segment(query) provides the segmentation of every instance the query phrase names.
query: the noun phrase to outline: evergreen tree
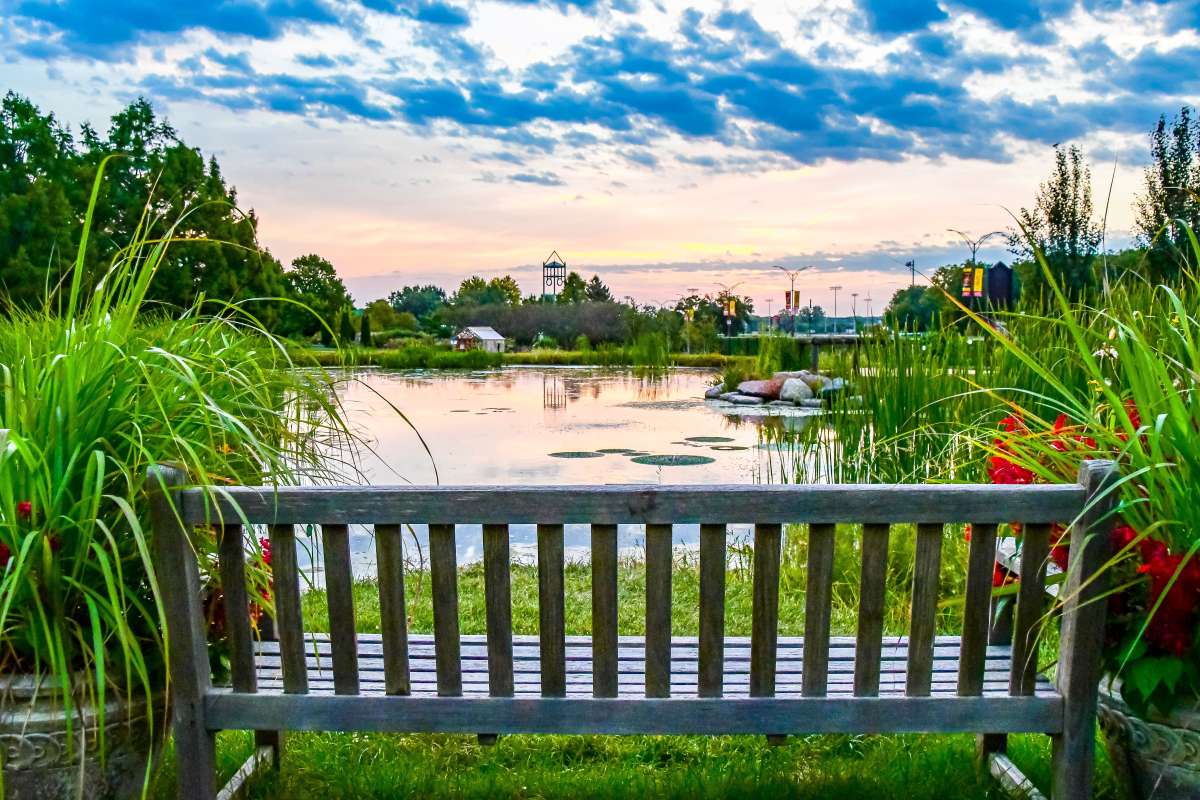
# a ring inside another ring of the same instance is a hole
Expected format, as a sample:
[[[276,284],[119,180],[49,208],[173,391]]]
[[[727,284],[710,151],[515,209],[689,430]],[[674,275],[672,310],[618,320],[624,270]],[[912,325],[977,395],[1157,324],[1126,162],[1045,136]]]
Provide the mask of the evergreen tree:
[[[372,335],[371,334],[370,315],[365,312],[361,315],[360,334],[360,345],[367,348],[373,347]]]
[[[585,295],[588,302],[612,302],[612,297],[611,293],[608,288],[601,280],[598,275],[594,275],[587,285],[585,291]]]
[[[344,309],[341,313],[339,324],[339,332],[340,344],[343,346],[348,346],[354,343],[355,332],[353,324],[351,320],[351,313],[349,309]]]
[[[431,285],[425,286],[404,286],[401,290],[391,292],[387,300],[394,310],[401,313],[408,312],[418,319],[425,319],[447,303],[446,292],[439,287]]]
[[[1022,208],[1018,217],[1020,228],[1009,236],[1009,248],[1021,258],[1034,263],[1034,268],[1020,276],[1026,292],[1034,296],[1049,297],[1040,265],[1036,264],[1035,254],[1040,252],[1044,257],[1055,280],[1069,295],[1078,296],[1092,289],[1096,285],[1095,264],[1103,231],[1094,223],[1090,171],[1078,146],[1062,147],[1056,145],[1054,169],[1049,179],[1040,185],[1033,209]]]
[[[339,312],[351,302],[344,284],[329,261],[316,254],[307,254],[294,259],[290,270],[284,274],[285,287],[296,302],[287,304],[281,312],[280,332],[289,336],[311,336],[322,328],[321,320],[335,321]]]
[[[1197,266],[1196,254],[1190,243],[1185,225],[1200,236],[1200,126],[1193,117],[1193,110],[1184,106],[1168,127],[1165,115],[1161,116],[1151,136],[1151,165],[1145,169],[1145,195],[1136,202],[1138,242],[1149,249],[1145,263],[1149,273],[1146,277],[1154,283],[1173,283],[1186,270],[1194,270]]]

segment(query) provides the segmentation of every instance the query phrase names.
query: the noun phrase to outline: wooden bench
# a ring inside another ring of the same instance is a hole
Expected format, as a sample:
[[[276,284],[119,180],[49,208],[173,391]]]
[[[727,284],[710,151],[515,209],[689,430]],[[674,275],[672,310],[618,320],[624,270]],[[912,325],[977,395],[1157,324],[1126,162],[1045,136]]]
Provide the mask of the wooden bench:
[[[236,487],[212,492],[184,487],[182,474],[157,467],[151,477],[155,559],[168,625],[180,798],[215,798],[215,732],[230,729],[254,730],[260,747],[219,796],[230,796],[256,767],[278,762],[281,731],[376,731],[481,733],[738,734],[967,732],[979,734],[982,753],[1004,785],[1030,791],[1030,784],[1002,754],[1005,733],[1038,732],[1053,737],[1053,798],[1090,798],[1104,613],[1101,580],[1091,578],[1108,555],[1112,464],[1085,462],[1078,484],[1025,486],[963,485],[438,487]],[[226,609],[248,608],[244,579],[244,524],[268,526],[273,559],[277,642],[254,641],[247,614],[227,614],[232,650],[232,688],[212,686],[202,613],[198,566],[188,535],[199,526],[217,526]],[[1034,632],[1045,609],[1043,585],[1050,522],[1075,521],[1055,684],[1035,675]],[[1025,523],[1023,576],[1011,642],[988,642],[997,524]],[[540,636],[512,635],[509,524],[537,523]],[[727,522],[754,523],[752,636],[724,636]],[[672,523],[699,523],[699,637],[671,636]],[[482,523],[487,636],[459,636],[455,524]],[[645,524],[646,637],[618,636],[618,524]],[[564,636],[564,523],[591,525],[592,637]],[[944,524],[972,523],[961,636],[937,636],[935,625]],[[861,524],[861,583],[856,637],[830,637],[832,570],[838,524]],[[428,523],[434,632],[410,636],[406,626],[401,525]],[[890,525],[915,522],[915,560],[908,636],[884,637],[885,584]],[[804,639],[778,637],[782,526],[807,524],[808,556]],[[382,624],[381,636],[356,633],[347,525],[374,525]],[[331,633],[306,634],[302,617],[295,534],[296,525],[320,525]]]

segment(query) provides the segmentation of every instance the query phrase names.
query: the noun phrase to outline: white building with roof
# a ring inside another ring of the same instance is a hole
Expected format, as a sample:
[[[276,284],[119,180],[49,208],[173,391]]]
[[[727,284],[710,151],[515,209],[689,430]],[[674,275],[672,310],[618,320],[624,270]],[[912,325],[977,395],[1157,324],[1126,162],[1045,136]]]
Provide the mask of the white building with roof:
[[[463,329],[456,334],[453,341],[455,350],[462,351],[480,349],[489,352],[506,352],[506,339],[492,328],[487,326],[471,326]]]

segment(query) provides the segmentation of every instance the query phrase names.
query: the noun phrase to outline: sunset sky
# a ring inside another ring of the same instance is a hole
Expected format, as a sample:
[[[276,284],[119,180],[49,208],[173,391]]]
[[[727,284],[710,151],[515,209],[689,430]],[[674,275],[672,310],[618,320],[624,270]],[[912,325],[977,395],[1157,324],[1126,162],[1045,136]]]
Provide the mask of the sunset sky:
[[[540,291],[539,262],[554,248],[586,276],[598,271],[618,295],[667,304],[691,289],[711,293],[723,282],[778,310],[787,281],[773,266],[816,265],[797,281],[804,298],[831,307],[830,285],[843,286],[838,310],[847,311],[851,291],[878,312],[907,277],[908,258],[927,271],[967,255],[951,226],[978,235],[1010,225],[1009,211],[1030,204],[1058,142],[1082,144],[1092,164],[1098,216],[1106,211],[1110,246],[1127,244],[1153,123],[1200,95],[1200,2],[986,0],[706,3],[669,0],[195,0],[176,4],[151,0],[0,0],[0,88],[17,90],[76,129],[83,120],[103,125],[125,102],[145,95],[190,144],[218,157],[241,202],[261,215],[260,238],[282,261],[312,251],[331,259],[360,304],[407,283],[438,283],[451,290],[466,276],[512,273],[527,293]],[[1008,258],[998,245],[981,251],[989,258]]]

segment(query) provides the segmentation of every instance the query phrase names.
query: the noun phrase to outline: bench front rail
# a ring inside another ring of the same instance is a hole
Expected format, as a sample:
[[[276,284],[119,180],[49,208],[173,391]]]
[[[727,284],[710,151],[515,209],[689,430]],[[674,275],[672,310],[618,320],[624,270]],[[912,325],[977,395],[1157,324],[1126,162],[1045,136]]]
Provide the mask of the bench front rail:
[[[483,733],[750,734],[927,732],[1044,733],[1054,737],[1054,797],[1090,797],[1096,693],[1104,612],[1096,570],[1105,561],[1112,500],[1106,490],[1113,468],[1106,462],[1086,462],[1078,484],[1023,486],[967,485],[428,487],[287,487],[183,488],[183,475],[162,466],[152,474],[156,567],[168,623],[180,797],[215,797],[214,736],[219,729],[251,729],[278,756],[278,731],[303,730]],[[199,526],[215,526],[231,649],[232,688],[211,686],[197,561],[188,534]],[[1045,612],[1044,579],[1051,523],[1075,523],[1055,685],[1036,675],[1036,629]],[[998,524],[1024,523],[1022,577],[1011,646],[989,644],[990,601]],[[244,525],[267,525],[271,544],[277,642],[256,642],[246,612],[244,541]],[[699,523],[699,637],[671,636],[672,524]],[[461,637],[459,631],[455,524],[482,524],[487,636]],[[748,639],[724,636],[727,524],[753,523],[752,632]],[[539,635],[512,635],[509,524],[537,524]],[[645,524],[645,637],[618,637],[618,528],[622,524]],[[590,524],[591,637],[566,637],[564,627],[564,524]],[[830,636],[834,551],[839,524],[861,525],[861,572],[856,636]],[[807,525],[808,552],[804,639],[779,637],[780,558],[784,525]],[[960,637],[935,634],[944,525],[972,524]],[[402,526],[428,524],[433,636],[409,635],[406,623]],[[909,634],[884,638],[888,540],[901,523],[916,524]],[[382,634],[356,633],[348,525],[374,526]],[[305,633],[296,550],[297,526],[320,526],[330,633]]]

